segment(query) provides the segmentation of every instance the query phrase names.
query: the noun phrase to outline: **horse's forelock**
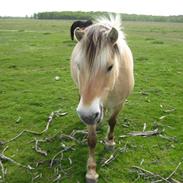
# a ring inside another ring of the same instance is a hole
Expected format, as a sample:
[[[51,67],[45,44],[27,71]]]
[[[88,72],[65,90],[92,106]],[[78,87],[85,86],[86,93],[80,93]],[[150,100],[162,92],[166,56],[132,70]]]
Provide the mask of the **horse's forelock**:
[[[92,69],[94,65],[101,65],[101,63],[94,63],[96,60],[96,58],[101,58],[100,60],[102,63],[101,57],[105,55],[110,55],[112,50],[107,49],[107,45],[108,43],[106,37],[106,32],[109,31],[109,28],[105,27],[106,26],[96,24],[96,25],[91,26],[88,28],[87,29],[84,38],[82,42],[82,48],[84,51],[85,56],[86,60],[84,61],[88,62],[90,70],[91,69]],[[101,55],[101,54],[106,51],[106,54]],[[105,63],[106,61],[104,57]],[[99,62],[99,60],[98,59],[97,62]]]

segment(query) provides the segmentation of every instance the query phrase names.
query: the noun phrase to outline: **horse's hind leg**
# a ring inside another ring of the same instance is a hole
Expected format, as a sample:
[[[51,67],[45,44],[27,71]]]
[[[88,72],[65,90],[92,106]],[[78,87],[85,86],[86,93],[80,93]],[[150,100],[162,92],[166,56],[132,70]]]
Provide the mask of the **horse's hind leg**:
[[[120,111],[122,107],[123,106],[120,106],[114,109],[110,118],[108,122],[109,126],[109,127],[106,140],[105,142],[105,146],[107,150],[111,150],[113,149],[115,145],[114,136],[114,129],[116,124],[116,120],[117,116]]]

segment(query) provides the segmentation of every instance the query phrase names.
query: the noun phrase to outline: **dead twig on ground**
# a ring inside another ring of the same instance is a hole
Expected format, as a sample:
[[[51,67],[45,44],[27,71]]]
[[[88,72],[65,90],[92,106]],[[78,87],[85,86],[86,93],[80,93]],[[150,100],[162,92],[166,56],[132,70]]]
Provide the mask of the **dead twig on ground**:
[[[72,160],[69,156],[68,160],[70,165],[72,165]]]
[[[82,143],[73,136],[65,134],[61,134],[60,137],[61,140],[66,139],[67,139],[77,142],[78,144]]]
[[[171,177],[176,173],[176,172],[182,163],[183,162],[179,162],[174,171],[166,178],[165,179],[171,182],[172,183],[172,182],[175,183],[181,183],[179,181]],[[160,180],[155,181],[152,183],[162,182],[161,178]]]
[[[46,132],[49,128],[49,127],[52,122],[54,118],[67,115],[69,113],[65,112],[61,113],[60,110],[56,110],[58,111],[51,112],[51,114],[49,115],[47,123],[45,129],[40,132],[29,130],[25,129],[23,130],[17,135],[9,140],[5,142],[2,143],[5,144],[6,144],[11,142],[15,140],[21,136],[25,133],[28,133],[36,135],[41,135]]]
[[[46,160],[41,160],[37,162],[36,163],[35,167],[37,168],[37,167],[46,163],[49,165],[50,165],[51,161],[50,159]],[[61,162],[57,159],[55,159],[52,164],[54,165],[55,164]]]
[[[101,167],[103,167],[110,164],[115,158],[115,155],[113,154],[111,154],[110,157],[101,164]]]
[[[60,181],[61,177],[61,174],[57,174],[59,175],[52,181],[55,182]]]
[[[61,154],[61,159],[60,160],[64,159],[63,158],[63,153],[70,150],[75,150],[72,146],[68,146],[62,145],[63,148],[65,148],[55,154],[51,160],[50,165],[50,167],[52,167],[55,160],[57,156]]]
[[[151,136],[158,136],[164,139],[169,141],[174,142],[176,141],[176,137],[171,137],[164,135],[161,134],[164,132],[164,129],[160,131],[159,131],[157,127],[155,130],[151,131],[143,131],[137,132],[139,131],[135,132],[131,132],[126,135],[122,135],[118,137],[123,138],[125,138],[131,136],[135,137],[136,136],[150,137]]]
[[[131,132],[126,135],[122,135],[118,137],[125,138],[130,136],[134,136],[132,137],[137,136],[142,136],[147,137],[152,136],[159,135],[163,132],[161,131],[160,131],[157,129],[150,131],[143,131],[145,130],[141,131]]]
[[[75,136],[77,134],[88,135],[88,132],[84,130],[73,130],[70,135],[73,136]]]
[[[51,168],[53,165],[53,163],[57,156],[61,154],[61,156],[60,160],[64,159],[63,158],[63,150],[60,151],[55,154],[51,160],[50,165]]]
[[[177,110],[174,108],[170,109],[167,109],[162,111],[166,113],[171,113]]]
[[[120,153],[128,151],[127,150],[127,144],[129,142],[126,142],[126,144],[122,147],[117,148],[110,156],[108,159],[104,160],[101,161],[101,167],[103,167],[110,164],[112,161],[116,159],[116,158],[119,154]]]
[[[61,132],[57,132],[57,133],[50,137],[46,137],[43,139],[39,139],[38,141],[43,143],[46,142],[50,142]],[[36,141],[34,140],[36,139],[32,140],[29,142],[27,143],[29,144]]]
[[[34,177],[32,177],[32,183],[37,179],[42,177],[42,173],[39,174]]]
[[[132,132],[128,133],[128,135],[133,136],[143,136],[147,137],[148,136],[152,136],[161,134],[161,132],[157,129],[156,129],[152,131],[148,131],[136,132]]]
[[[8,146],[7,146],[3,149],[2,154],[4,154],[5,152],[8,148]]]
[[[55,135],[51,137],[47,137],[43,139],[39,139],[39,140],[35,138],[36,139],[30,142],[35,142],[34,148],[36,152],[40,153],[42,155],[47,156],[47,151],[43,150],[39,147],[39,143],[43,143],[53,140],[58,134],[57,132]],[[59,152],[52,158],[50,165],[51,167],[54,164],[55,160],[56,157],[61,153],[66,151],[70,149],[74,150],[70,145],[69,147],[64,144],[62,144],[62,148],[64,149]],[[67,139],[75,141],[78,143],[80,142],[75,138],[69,135],[63,134],[59,137],[62,139],[62,140],[66,138]],[[36,166],[36,167],[45,162],[45,161],[43,162],[38,162]],[[72,160],[70,158],[69,160],[70,164],[72,164]]]
[[[25,129],[22,131],[17,135],[9,140],[5,142],[5,144],[9,143],[15,140],[21,136],[25,133],[29,133],[37,135],[41,135],[43,133],[38,132]]]
[[[140,178],[140,175],[136,176],[138,177],[133,181],[133,183],[137,182]]]
[[[34,148],[36,152],[37,152],[45,156],[47,156],[47,151],[43,150],[39,147],[39,143],[43,143],[52,141],[58,134],[59,132],[54,135],[50,137],[47,137],[43,139],[39,139],[39,140],[35,138],[35,139],[30,142],[30,143],[35,142]]]
[[[172,178],[172,177],[176,172],[182,163],[183,162],[179,162],[175,169],[166,179],[168,180]]]
[[[181,182],[173,178],[170,179],[175,182],[172,183],[181,183]]]
[[[144,123],[143,132],[146,130],[147,125],[148,124]]]
[[[4,166],[1,160],[0,159],[0,164],[2,175],[2,181],[4,181],[5,175],[5,171]]]
[[[4,152],[0,153],[0,158],[1,162],[5,161],[9,161],[14,164],[16,165],[27,169],[30,170],[35,169],[29,165],[27,165],[27,166],[20,163],[16,161],[11,158],[4,155],[5,149],[7,149],[7,147],[2,151]]]
[[[50,125],[55,117],[58,117],[67,115],[69,113],[65,112],[61,113],[61,110],[56,110],[58,111],[51,112],[51,113],[48,118],[47,124],[45,128],[41,133],[40,131],[41,134],[47,131],[48,130]]]
[[[156,174],[154,173],[149,171],[137,166],[132,166],[132,168],[137,169],[135,170],[140,171],[144,173],[145,173],[144,177],[145,175],[146,177],[146,173],[148,175],[152,176],[152,178],[157,179],[157,178],[159,179],[152,182],[155,183],[161,182],[174,183],[180,183],[179,181],[171,177],[173,177],[173,176],[177,171],[180,166],[181,166],[182,162],[179,162],[174,171],[173,172],[172,171],[170,175],[165,178],[159,175],[160,174]],[[137,171],[138,175],[139,178],[139,175],[142,175],[138,173]]]
[[[172,183],[170,181],[163,177],[158,174],[156,174],[148,170],[142,168],[138,166],[132,166],[133,169],[137,170],[137,174],[141,176],[143,175],[144,177],[147,176],[151,176],[151,178],[157,179],[158,178],[163,181],[167,183]]]
[[[159,137],[160,137],[171,142],[175,142],[176,141],[176,137],[171,137],[164,135],[160,134]]]
[[[42,140],[39,140],[35,139],[35,146],[34,147],[35,151],[45,156],[47,156],[47,152],[41,149],[38,145],[39,142],[46,142]]]

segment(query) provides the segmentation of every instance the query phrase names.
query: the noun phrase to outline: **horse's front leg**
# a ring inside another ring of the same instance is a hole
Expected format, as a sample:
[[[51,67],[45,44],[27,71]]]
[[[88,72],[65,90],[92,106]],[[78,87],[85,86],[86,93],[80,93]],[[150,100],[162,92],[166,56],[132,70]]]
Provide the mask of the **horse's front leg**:
[[[113,150],[115,145],[114,136],[114,130],[116,123],[116,119],[118,114],[121,109],[121,105],[120,107],[116,108],[113,112],[108,122],[109,126],[106,140],[105,142],[105,146],[107,150]]]
[[[88,183],[96,183],[98,178],[98,174],[96,172],[96,165],[95,154],[96,138],[96,125],[88,125],[88,141],[89,151],[89,155],[87,164],[87,168],[86,181]]]

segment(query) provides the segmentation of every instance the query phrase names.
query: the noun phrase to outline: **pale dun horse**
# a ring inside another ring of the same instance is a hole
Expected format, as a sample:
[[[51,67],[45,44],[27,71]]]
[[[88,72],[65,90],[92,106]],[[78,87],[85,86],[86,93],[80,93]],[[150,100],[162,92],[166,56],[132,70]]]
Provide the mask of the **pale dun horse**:
[[[102,120],[105,109],[112,112],[108,122],[109,128],[105,142],[106,147],[112,150],[115,144],[114,139],[114,130],[116,123],[116,118],[126,99],[133,89],[134,84],[133,63],[133,59],[131,51],[126,42],[125,37],[121,29],[121,21],[119,15],[114,17],[104,18],[98,19],[96,23],[88,27],[85,30],[75,29],[75,36],[77,43],[73,50],[71,58],[71,71],[72,77],[79,90],[80,96],[80,100],[76,110],[82,122],[83,122],[87,125],[88,133],[88,137],[89,155],[87,165],[86,182],[97,182],[98,176],[96,172],[95,147],[96,145],[96,125]]]

